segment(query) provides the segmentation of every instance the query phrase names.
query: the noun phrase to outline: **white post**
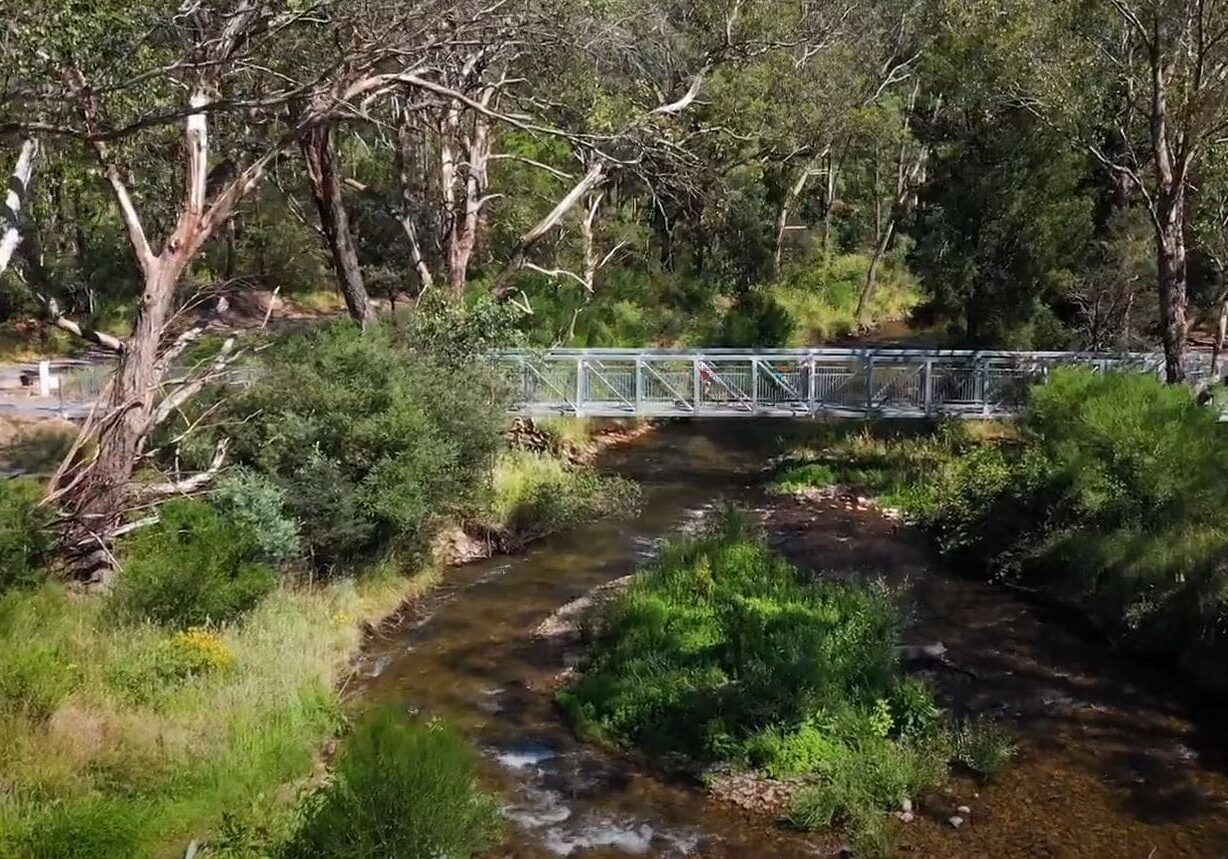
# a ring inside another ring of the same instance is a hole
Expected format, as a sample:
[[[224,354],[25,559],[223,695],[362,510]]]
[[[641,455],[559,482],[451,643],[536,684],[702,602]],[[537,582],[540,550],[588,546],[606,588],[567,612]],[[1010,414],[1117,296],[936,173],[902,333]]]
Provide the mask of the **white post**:
[[[866,418],[870,417],[873,412],[874,404],[874,357],[872,352],[867,354],[866,381]]]
[[[46,397],[51,395],[53,390],[52,381],[52,377],[50,371],[50,363],[47,359],[39,362],[39,384],[40,396]]]
[[[817,381],[816,377],[817,369],[817,362],[813,352],[809,357],[808,401],[809,411],[813,417],[817,412],[818,407],[817,398]]]

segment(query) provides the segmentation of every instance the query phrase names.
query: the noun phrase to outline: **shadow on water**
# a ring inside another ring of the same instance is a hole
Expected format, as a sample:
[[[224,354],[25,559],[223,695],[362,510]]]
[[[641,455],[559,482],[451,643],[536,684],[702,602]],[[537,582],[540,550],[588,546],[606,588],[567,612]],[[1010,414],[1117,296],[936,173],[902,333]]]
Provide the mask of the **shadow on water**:
[[[631,445],[608,453],[602,466],[644,484],[643,504],[636,516],[597,522],[553,538],[514,558],[497,558],[448,572],[446,583],[365,653],[362,695],[394,696],[409,706],[454,720],[483,748],[486,777],[503,798],[512,826],[496,857],[615,856],[793,857],[830,855],[843,844],[838,837],[799,834],[715,804],[683,780],[667,781],[574,740],[553,706],[553,689],[565,657],[559,645],[533,636],[533,629],[555,609],[651,559],[662,537],[695,522],[724,498],[761,508],[776,543],[802,568],[845,577],[875,576],[906,583],[918,606],[910,634],[920,641],[941,640],[953,658],[977,677],[943,671],[931,675],[944,704],[954,712],[995,714],[1018,730],[1023,750],[1018,762],[989,784],[958,777],[949,792],[922,799],[918,820],[895,833],[901,850],[922,856],[1228,857],[1228,796],[1219,713],[1196,718],[1161,692],[1164,684],[1012,593],[940,572],[920,539],[873,512],[834,500],[827,508],[765,498],[757,487],[763,465],[789,441],[814,432],[814,425],[779,421],[699,421],[669,425]],[[955,832],[944,821],[959,804],[972,807],[968,823]]]

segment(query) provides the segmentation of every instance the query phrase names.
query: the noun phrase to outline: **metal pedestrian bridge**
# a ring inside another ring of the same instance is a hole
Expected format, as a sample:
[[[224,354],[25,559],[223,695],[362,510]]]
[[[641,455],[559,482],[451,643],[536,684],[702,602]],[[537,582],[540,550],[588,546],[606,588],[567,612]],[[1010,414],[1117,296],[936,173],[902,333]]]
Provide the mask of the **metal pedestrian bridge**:
[[[991,418],[1015,416],[1025,406],[1028,389],[1057,366],[1086,365],[1098,371],[1119,370],[1162,372],[1163,357],[1154,353],[1102,354],[1096,353],[886,349],[615,349],[510,350],[500,353],[499,360],[512,379],[515,390],[513,411],[523,414],[610,417],[791,417],[914,418],[937,417]]]

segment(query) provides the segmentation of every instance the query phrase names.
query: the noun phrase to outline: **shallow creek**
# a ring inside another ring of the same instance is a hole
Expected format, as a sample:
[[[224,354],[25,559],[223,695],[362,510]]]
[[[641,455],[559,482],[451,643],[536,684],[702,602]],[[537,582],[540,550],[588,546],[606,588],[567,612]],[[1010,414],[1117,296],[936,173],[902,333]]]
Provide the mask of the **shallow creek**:
[[[780,435],[806,431],[782,421],[677,423],[605,455],[602,467],[639,481],[645,489],[639,515],[594,523],[550,539],[520,556],[497,558],[450,571],[444,584],[365,649],[358,692],[371,698],[396,697],[404,706],[457,722],[483,751],[485,776],[502,798],[510,823],[497,857],[618,856],[788,857],[833,855],[844,843],[838,836],[798,833],[706,798],[696,785],[670,781],[574,740],[552,704],[554,679],[565,666],[562,647],[533,633],[554,610],[651,559],[662,537],[694,525],[721,499],[741,500],[761,512],[776,544],[803,569],[849,578],[884,577],[907,585],[918,605],[909,640],[945,643],[951,661],[975,675],[940,669],[931,675],[944,705],[957,712],[988,713],[1005,720],[1021,736],[1021,757],[987,786],[957,777],[948,791],[921,798],[915,821],[897,826],[900,852],[913,856],[1228,857],[1228,784],[1224,711],[1198,712],[1176,702],[1176,684],[1113,654],[1067,619],[1049,614],[1014,594],[943,572],[918,537],[849,497],[807,502],[767,499],[757,487],[765,460],[780,449]],[[971,809],[957,830],[946,821],[960,805]]]

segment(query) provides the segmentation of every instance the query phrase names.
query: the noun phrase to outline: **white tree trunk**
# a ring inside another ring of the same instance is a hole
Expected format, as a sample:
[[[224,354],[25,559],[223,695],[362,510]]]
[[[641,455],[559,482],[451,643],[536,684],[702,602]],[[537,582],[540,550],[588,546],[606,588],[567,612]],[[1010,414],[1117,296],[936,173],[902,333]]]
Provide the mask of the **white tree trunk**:
[[[19,218],[21,209],[27,197],[35,163],[40,149],[38,141],[34,138],[29,138],[23,144],[16,164],[9,180],[9,185],[0,214],[0,272],[6,270],[16,249],[21,241]]]

